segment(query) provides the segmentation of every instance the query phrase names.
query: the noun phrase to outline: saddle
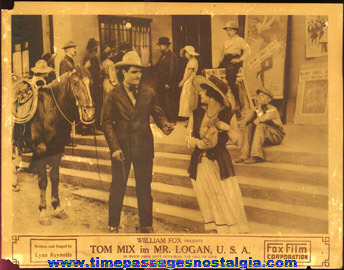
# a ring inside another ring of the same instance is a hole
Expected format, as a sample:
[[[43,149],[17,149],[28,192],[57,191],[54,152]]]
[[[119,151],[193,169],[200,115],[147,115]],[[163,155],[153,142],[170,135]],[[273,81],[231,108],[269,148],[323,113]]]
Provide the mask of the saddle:
[[[14,116],[14,120],[16,124],[24,124],[30,121],[33,117],[37,109],[38,101],[38,87],[34,83],[29,80],[25,79],[20,79],[13,85],[14,99],[13,110],[12,112]]]

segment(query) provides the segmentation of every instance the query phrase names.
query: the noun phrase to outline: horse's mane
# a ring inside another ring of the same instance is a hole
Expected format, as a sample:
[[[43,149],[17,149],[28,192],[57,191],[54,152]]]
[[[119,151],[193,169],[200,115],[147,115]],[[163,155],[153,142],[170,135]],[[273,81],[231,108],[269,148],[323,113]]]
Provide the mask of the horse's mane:
[[[82,79],[85,77],[90,78],[91,80],[91,75],[87,68],[84,66],[80,64],[77,64],[75,67],[76,73],[75,71],[75,75]],[[43,90],[44,90],[44,88],[54,87],[62,81],[66,80],[69,75],[69,72],[66,72],[58,77],[53,81],[47,85],[40,88]]]
[[[76,71],[76,75],[80,78],[83,79],[84,77],[91,78],[91,75],[87,68],[84,65],[78,64],[75,67]]]

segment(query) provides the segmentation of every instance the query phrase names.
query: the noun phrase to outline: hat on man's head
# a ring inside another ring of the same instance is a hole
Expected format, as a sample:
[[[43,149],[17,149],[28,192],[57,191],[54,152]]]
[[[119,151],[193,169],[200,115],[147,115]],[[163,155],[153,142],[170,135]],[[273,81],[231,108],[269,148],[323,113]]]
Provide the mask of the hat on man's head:
[[[76,47],[75,43],[72,41],[68,41],[70,42],[66,42],[62,48],[63,49],[71,48],[72,47]]]
[[[86,49],[90,51],[96,49],[99,45],[99,41],[95,40],[94,38],[90,38],[88,41],[86,48]]]
[[[262,92],[262,93],[266,94],[272,101],[274,99],[273,94],[271,91],[272,90],[265,89],[261,90],[263,89],[257,89],[256,94],[257,92],[257,95]]]
[[[124,42],[119,42],[119,45],[118,46],[120,51],[125,50],[127,50],[128,51],[132,49],[132,45],[128,42],[126,41],[122,41]]]
[[[190,55],[197,56],[199,55],[199,53],[195,52],[195,48],[192,46],[188,45],[186,46],[182,49],[184,53],[185,51],[188,52]]]
[[[122,61],[119,62],[115,64],[115,68],[119,68],[123,66],[130,66],[143,67],[141,61],[141,60],[137,52],[135,51],[130,51],[125,54],[124,55]]]
[[[197,76],[196,75],[192,81],[192,82],[197,91],[201,91],[203,89],[202,84],[208,85],[209,86],[219,93],[222,96],[224,105],[227,107],[230,107],[230,103],[227,98],[226,95],[228,91],[228,89],[227,85],[218,78],[215,76],[210,76],[209,79],[205,78],[204,76],[198,75]]]
[[[48,64],[52,62],[56,57],[56,53],[52,54],[50,53],[46,53],[42,55],[41,58],[42,59],[46,61],[47,63]]]
[[[227,21],[226,25],[224,25],[226,26],[222,28],[225,30],[230,29],[239,29],[238,24],[236,22],[232,21]]]
[[[48,66],[46,61],[42,59],[41,59],[39,60],[35,63],[35,67],[31,68],[31,70],[35,73],[48,73],[54,69]]]
[[[171,42],[170,42],[168,37],[160,37],[159,39],[159,43],[158,41],[157,45],[163,45],[167,46],[171,44]]]

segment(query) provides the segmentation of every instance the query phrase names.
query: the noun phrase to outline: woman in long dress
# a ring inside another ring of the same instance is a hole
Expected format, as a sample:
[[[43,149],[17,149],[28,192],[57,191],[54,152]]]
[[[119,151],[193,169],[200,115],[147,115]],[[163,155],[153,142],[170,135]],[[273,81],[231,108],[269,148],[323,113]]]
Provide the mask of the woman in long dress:
[[[181,51],[188,60],[182,81],[177,85],[182,88],[180,99],[179,110],[178,117],[189,118],[193,110],[197,108],[198,100],[198,94],[194,88],[192,84],[192,80],[196,75],[198,68],[198,60],[194,57],[199,55],[195,50],[193,46],[185,46]]]
[[[226,144],[231,121],[235,117],[235,113],[231,110],[230,105],[225,96],[227,89],[220,89],[219,79],[213,76],[208,79],[202,76],[196,76],[193,80],[193,84],[198,91],[201,98],[201,102],[204,106],[200,106],[191,114],[188,126],[188,144],[190,148],[194,148],[190,163],[189,172],[203,218],[206,231],[224,234],[233,233],[248,233],[248,227],[246,215],[243,204],[242,196],[229,152],[226,148]]]

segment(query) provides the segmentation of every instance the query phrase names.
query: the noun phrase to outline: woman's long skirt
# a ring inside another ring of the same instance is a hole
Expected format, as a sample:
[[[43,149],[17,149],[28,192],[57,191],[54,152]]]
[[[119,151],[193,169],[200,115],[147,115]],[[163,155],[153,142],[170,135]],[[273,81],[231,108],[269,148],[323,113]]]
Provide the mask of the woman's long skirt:
[[[237,178],[235,177],[230,177],[224,180],[220,179],[219,167],[217,161],[210,161],[207,157],[203,156],[201,161],[198,165],[197,174],[197,180],[192,182],[203,218],[206,231],[216,231],[220,234],[230,234],[245,233],[249,232],[246,214],[244,208],[242,197]]]

